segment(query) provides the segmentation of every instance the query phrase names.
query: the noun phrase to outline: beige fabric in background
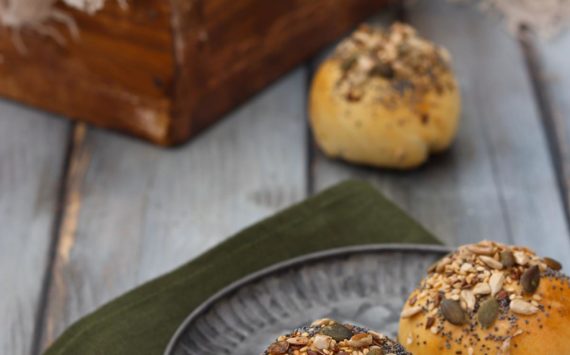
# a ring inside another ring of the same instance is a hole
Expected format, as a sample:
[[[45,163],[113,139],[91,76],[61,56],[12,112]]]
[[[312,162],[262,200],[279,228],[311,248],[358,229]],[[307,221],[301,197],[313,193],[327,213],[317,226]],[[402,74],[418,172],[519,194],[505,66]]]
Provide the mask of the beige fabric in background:
[[[521,25],[525,25],[534,31],[543,38],[552,38],[566,29],[570,22],[570,0],[450,0],[450,2],[461,3],[478,3],[479,7],[484,11],[497,12],[503,17],[511,33],[516,34]],[[416,0],[419,1],[427,1],[425,0]]]
[[[69,27],[74,27],[72,18],[62,11],[56,9],[55,4],[60,1],[73,8],[92,14],[93,14],[104,7],[106,0],[0,0],[0,24],[14,28],[29,28],[41,30],[45,30],[44,26],[50,21],[65,22]],[[117,0],[120,5],[125,8],[127,7],[127,0]]]
[[[570,0],[448,0],[452,2],[477,2],[481,8],[498,12],[503,16],[511,32],[515,33],[521,25],[526,25],[543,37],[550,38],[561,32],[570,22]],[[60,1],[71,7],[93,14],[104,6],[105,0],[0,0],[0,25],[6,26],[17,29],[31,29],[51,37],[58,41],[62,41],[62,36],[48,25],[52,21],[65,23],[73,34],[78,34],[75,24],[71,16],[55,8],[55,4]],[[127,0],[117,0],[122,7],[127,7]],[[418,1],[431,1],[429,0],[414,0]]]
[[[47,21],[52,20],[67,21],[67,16],[60,11],[56,10],[54,5],[58,0],[0,0],[0,22],[4,25],[16,28],[31,27],[35,27],[40,26]],[[68,5],[90,13],[93,13],[103,7],[105,0],[62,0]]]
[[[65,44],[65,38],[60,31],[56,30],[53,26],[54,23],[62,23],[66,26],[73,37],[78,38],[79,32],[72,16],[64,11],[58,9],[55,5],[60,1],[68,6],[93,15],[105,5],[106,0],[0,0],[0,26],[6,26],[13,29],[12,34],[14,43],[21,53],[27,52],[27,48],[21,37],[20,33],[23,29],[36,32],[51,38],[61,44]],[[125,8],[127,7],[127,0],[117,0],[120,5]]]

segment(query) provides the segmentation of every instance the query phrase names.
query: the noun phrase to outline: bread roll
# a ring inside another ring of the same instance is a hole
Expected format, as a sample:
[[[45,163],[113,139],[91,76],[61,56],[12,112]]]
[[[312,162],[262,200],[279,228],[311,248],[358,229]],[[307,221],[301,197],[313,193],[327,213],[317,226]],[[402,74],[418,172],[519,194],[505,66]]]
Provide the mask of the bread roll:
[[[403,347],[387,337],[379,333],[348,324],[341,324],[335,321],[328,319],[322,319],[314,322],[311,326],[298,329],[287,335],[280,336],[277,340],[268,347],[264,354],[269,355],[294,354],[295,355],[346,355],[350,354],[355,355],[361,354],[374,355],[410,355]]]
[[[335,53],[320,66],[313,81],[309,101],[309,115],[316,142],[326,155],[355,163],[389,168],[404,169],[416,167],[426,161],[431,153],[444,151],[450,144],[456,134],[461,103],[459,90],[451,68],[449,54],[444,50],[418,37],[410,26],[395,23],[387,33],[367,26],[362,26],[346,40],[339,45]]]
[[[434,354],[476,354],[503,355],[570,354],[570,279],[560,272],[561,265],[552,259],[539,257],[527,248],[511,246],[486,241],[478,244],[465,246],[435,264],[419,288],[412,293],[403,309],[400,322],[399,339],[406,348],[415,355]]]

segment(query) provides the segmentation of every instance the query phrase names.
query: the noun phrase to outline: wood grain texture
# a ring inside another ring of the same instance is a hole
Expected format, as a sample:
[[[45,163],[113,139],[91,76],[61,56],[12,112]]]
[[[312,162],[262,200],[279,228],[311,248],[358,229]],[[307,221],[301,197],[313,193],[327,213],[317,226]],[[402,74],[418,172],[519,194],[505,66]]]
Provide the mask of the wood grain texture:
[[[179,144],[219,119],[222,115],[312,55],[320,48],[368,16],[371,11],[381,8],[388,0],[274,0],[207,0],[139,0],[129,4],[128,12],[120,8],[118,2],[110,1],[95,17],[72,11],[80,32],[79,40],[71,39],[66,26],[54,26],[68,42],[64,45],[25,30],[21,35],[28,53],[23,54],[15,48],[12,31],[0,27],[0,95],[74,119],[132,134],[162,145]]]
[[[2,323],[0,330],[0,354],[31,354],[36,319],[40,305],[43,278],[47,267],[53,227],[57,209],[60,180],[63,169],[69,124],[44,114],[24,109],[16,105],[0,101],[0,290],[0,316]]]
[[[177,0],[173,2],[174,29],[176,38],[175,49],[178,71],[175,93],[174,121],[172,139],[176,142],[180,142],[214,122],[223,114],[301,62],[308,59],[317,51],[384,6],[390,0],[315,0],[311,1],[299,0],[243,0],[239,1],[217,0]]]
[[[427,37],[446,46],[455,58],[455,68],[462,86],[464,105],[463,121],[456,143],[448,153],[434,158],[424,167],[414,172],[400,173],[352,167],[328,160],[318,153],[314,164],[315,188],[319,190],[339,180],[353,176],[370,180],[389,196],[445,241],[455,244],[491,239],[528,245],[545,255],[553,255],[561,260],[568,260],[570,249],[567,226],[533,92],[518,42],[509,36],[496,21],[479,13],[473,8],[447,4],[441,0],[425,2],[419,2],[408,11],[409,20]]]
[[[66,45],[59,45],[52,40],[26,32],[22,37],[28,53],[22,53],[15,48],[11,32],[4,28],[0,28],[0,52],[2,56],[0,63],[0,92],[3,96],[74,119],[80,119],[105,127],[110,127],[155,140],[161,139],[168,131],[171,106],[168,93],[173,77],[174,66],[170,20],[170,8],[167,2],[160,0],[141,0],[131,3],[128,17],[119,7],[118,3],[111,1],[104,11],[95,16],[91,16],[77,12],[71,13],[76,19],[81,32],[78,40],[71,39],[68,30],[63,26],[56,27],[67,39]]]
[[[570,32],[567,32],[550,41],[541,41],[529,36],[526,40],[534,57],[535,63],[537,91],[542,95],[543,112],[545,123],[550,129],[550,138],[555,143],[552,147],[555,151],[556,157],[559,161],[559,172],[566,205],[570,207],[570,66],[567,61],[570,53]]]
[[[297,70],[231,115],[227,120],[183,148],[172,151],[165,151],[97,130],[88,131],[81,156],[90,161],[82,181],[74,191],[80,203],[80,213],[65,214],[64,223],[78,226],[75,232],[65,237],[69,243],[59,244],[46,319],[44,342],[49,343],[65,328],[80,317],[125,291],[196,256],[242,228],[305,197],[306,149],[302,142],[306,128],[304,119],[306,72]]]

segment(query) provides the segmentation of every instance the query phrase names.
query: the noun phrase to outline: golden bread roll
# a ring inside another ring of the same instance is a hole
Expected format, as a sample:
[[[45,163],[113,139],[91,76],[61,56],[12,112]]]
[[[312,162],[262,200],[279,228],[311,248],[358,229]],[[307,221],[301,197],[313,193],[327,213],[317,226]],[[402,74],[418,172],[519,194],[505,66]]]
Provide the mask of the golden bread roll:
[[[445,150],[452,142],[456,134],[461,104],[459,90],[450,65],[450,57],[446,51],[419,37],[410,26],[395,23],[388,32],[366,26],[362,26],[338,46],[335,53],[320,66],[312,84],[309,101],[309,117],[317,144],[328,156],[339,158],[355,163],[383,167],[402,169],[413,168],[425,162],[431,153]]]
[[[280,355],[284,354],[299,355],[359,355],[411,355],[400,344],[379,333],[349,324],[341,324],[333,320],[327,319],[322,319],[314,322],[310,326],[297,329],[289,334],[281,336],[267,348],[263,355]]]
[[[411,294],[402,311],[398,338],[406,348],[415,355],[434,354],[457,354],[470,355],[474,354],[503,355],[570,354],[570,279],[560,272],[561,264],[551,258],[541,258],[526,248],[485,241],[478,244],[464,246],[432,266],[427,277],[421,282],[421,286]]]

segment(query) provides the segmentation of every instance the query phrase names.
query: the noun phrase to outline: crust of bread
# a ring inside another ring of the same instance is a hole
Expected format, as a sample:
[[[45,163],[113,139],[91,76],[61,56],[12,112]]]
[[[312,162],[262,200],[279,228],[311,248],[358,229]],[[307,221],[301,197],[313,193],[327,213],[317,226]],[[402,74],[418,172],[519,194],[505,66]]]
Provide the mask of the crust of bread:
[[[468,355],[470,345],[473,349],[473,354],[535,355],[540,354],[570,354],[570,288],[567,281],[550,277],[542,279],[539,288],[536,293],[542,297],[541,304],[545,305],[545,309],[536,314],[528,316],[518,316],[516,328],[522,330],[521,334],[511,337],[509,350],[503,351],[501,341],[485,340],[490,334],[508,336],[514,335],[507,333],[510,328],[507,320],[497,320],[489,331],[478,327],[470,333],[466,326],[456,326],[446,322],[443,330],[440,334],[435,334],[425,327],[427,317],[423,313],[411,318],[404,318],[400,319],[399,340],[407,349],[415,355],[450,354],[459,354]],[[444,333],[449,333],[454,340],[463,335],[461,344],[451,342],[447,348]],[[472,336],[478,336],[481,340],[475,347],[468,344]]]

